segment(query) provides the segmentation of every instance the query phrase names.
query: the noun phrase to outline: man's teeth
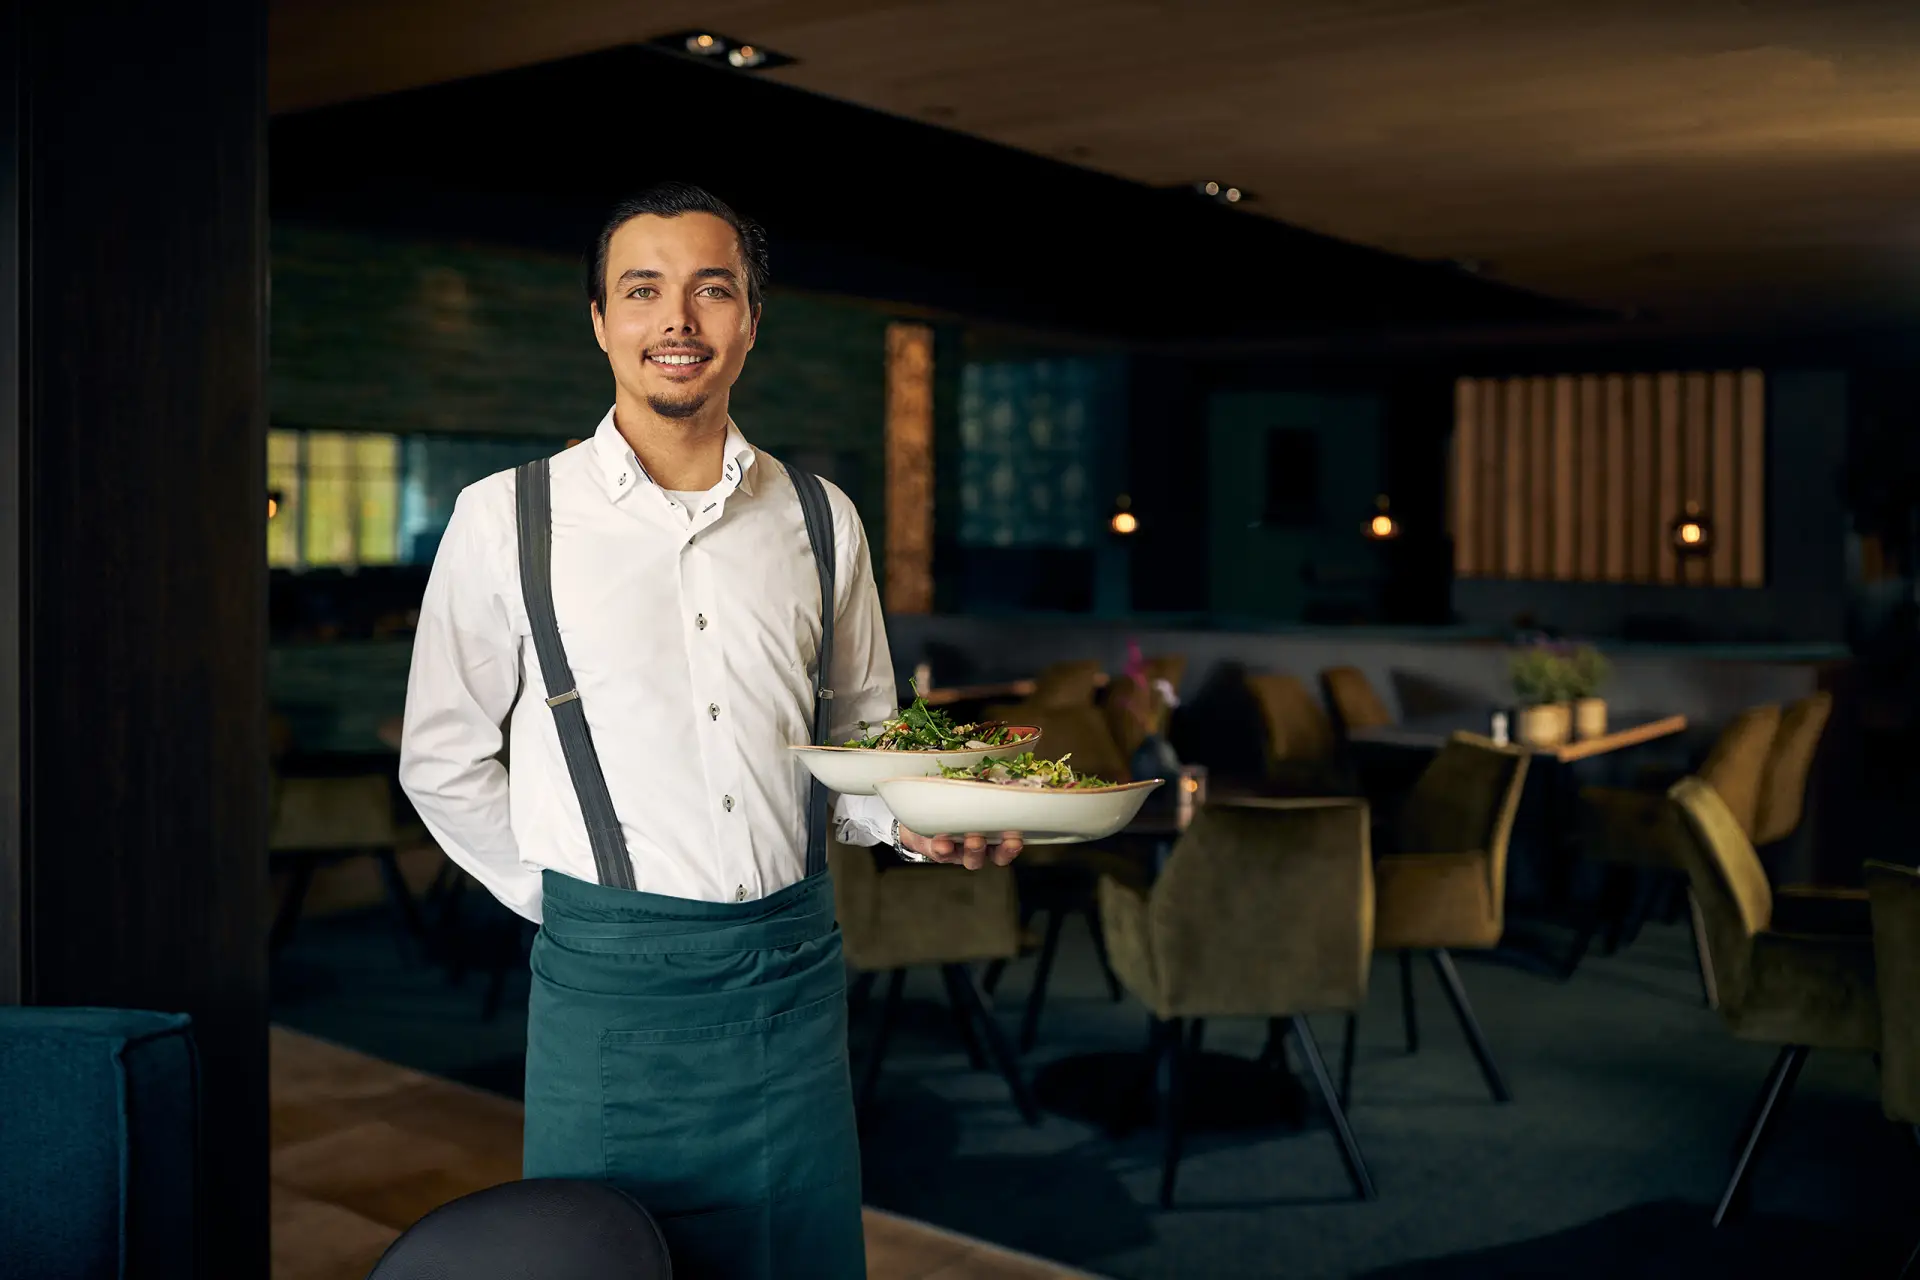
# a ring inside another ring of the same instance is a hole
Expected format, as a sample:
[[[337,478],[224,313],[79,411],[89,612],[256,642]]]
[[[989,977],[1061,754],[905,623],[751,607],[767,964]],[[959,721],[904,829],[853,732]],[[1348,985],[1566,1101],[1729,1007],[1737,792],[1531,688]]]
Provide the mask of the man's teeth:
[[[672,365],[689,365],[702,362],[708,357],[696,355],[654,354],[651,358],[660,363]]]

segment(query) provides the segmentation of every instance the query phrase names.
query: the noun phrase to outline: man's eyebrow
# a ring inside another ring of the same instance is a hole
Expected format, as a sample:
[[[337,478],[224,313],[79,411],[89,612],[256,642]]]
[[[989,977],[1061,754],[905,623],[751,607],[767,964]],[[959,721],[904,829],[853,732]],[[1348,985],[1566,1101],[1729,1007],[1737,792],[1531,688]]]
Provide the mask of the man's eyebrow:
[[[657,280],[662,278],[662,273],[656,270],[635,268],[623,272],[616,284],[623,286],[630,281],[639,280]]]
[[[737,274],[729,268],[721,266],[700,268],[695,274],[696,278],[723,278],[731,282],[738,283]]]

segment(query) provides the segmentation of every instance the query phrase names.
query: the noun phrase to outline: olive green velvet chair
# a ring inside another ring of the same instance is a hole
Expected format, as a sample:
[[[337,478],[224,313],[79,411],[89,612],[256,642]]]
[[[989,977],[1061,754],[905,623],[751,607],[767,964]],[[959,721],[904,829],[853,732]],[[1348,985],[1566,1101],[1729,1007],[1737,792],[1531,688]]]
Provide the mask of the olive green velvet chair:
[[[1507,860],[1513,827],[1527,777],[1529,758],[1524,750],[1465,733],[1455,733],[1419,777],[1401,815],[1398,850],[1376,859],[1374,945],[1377,951],[1399,953],[1404,1021],[1408,1053],[1418,1052],[1419,1040],[1413,983],[1413,956],[1426,952],[1495,1101],[1508,1102],[1512,1095],[1476,1018],[1452,958],[1454,949],[1488,950],[1497,946],[1503,933]],[[1342,1096],[1350,1093],[1357,1014],[1349,1018],[1342,1070]]]
[[[1356,799],[1272,800],[1203,808],[1179,840],[1150,890],[1105,877],[1099,887],[1101,916],[1115,968],[1126,988],[1147,1006],[1153,1018],[1152,1049],[1158,1060],[1164,1145],[1160,1201],[1171,1206],[1183,1141],[1184,1061],[1197,1050],[1201,1023],[1216,1018],[1282,1019],[1291,1031],[1321,1093],[1356,1190],[1365,1199],[1375,1198],[1374,1185],[1305,1015],[1351,1011],[1365,1001],[1372,943],[1373,889],[1366,802]]]
[[[1028,700],[1036,705],[1052,708],[1094,706],[1096,693],[1102,682],[1102,665],[1096,658],[1053,663],[1042,669],[1035,681],[1035,688]]]
[[[1321,678],[1328,700],[1343,732],[1348,733],[1391,725],[1394,717],[1365,674],[1357,667],[1341,666],[1323,670]]]
[[[1825,691],[1793,702],[1783,712],[1763,770],[1753,822],[1753,841],[1757,847],[1764,848],[1792,838],[1802,825],[1814,762],[1833,709],[1833,695]]]
[[[989,1057],[1006,1080],[1018,1110],[1030,1125],[1038,1122],[1038,1110],[1014,1052],[973,977],[972,965],[1017,956],[1022,938],[1012,869],[990,865],[974,872],[959,866],[889,862],[887,854],[830,841],[829,862],[845,959],[857,975],[851,1003],[862,1006],[878,974],[890,976],[874,1040],[863,1068],[858,1097],[862,1113],[867,1111],[877,1088],[881,1066],[902,999],[906,970],[922,967],[939,969],[964,1044],[975,1067],[984,1067]]]
[[[1109,963],[1099,925],[1095,888],[1101,875],[1110,875],[1134,883],[1144,883],[1145,861],[1096,844],[1029,846],[1016,864],[1023,928],[1045,916],[1045,932],[1030,948],[1038,957],[1020,1028],[1019,1043],[1023,1053],[1034,1047],[1062,932],[1069,917],[1082,916],[1091,932],[1112,999],[1121,999],[1121,987]],[[1130,771],[1103,709],[1094,705],[1051,707],[1031,701],[988,708],[987,719],[1039,727],[1044,735],[1035,755],[1056,760],[1070,755],[1072,768],[1115,783],[1131,780]],[[1003,977],[1007,962],[995,961],[986,971],[984,989],[992,995]]]
[[[1603,954],[1612,954],[1633,937],[1664,884],[1677,883],[1679,830],[1677,812],[1667,799],[1664,788],[1650,790],[1590,787],[1581,792],[1586,819],[1582,842],[1586,856],[1607,866],[1599,902],[1565,962],[1568,975],[1576,969],[1597,936],[1601,937]],[[1783,717],[1780,706],[1769,704],[1746,709],[1728,724],[1695,774],[1717,791],[1743,832],[1752,838]],[[1696,949],[1704,997],[1710,1005],[1714,998],[1712,974],[1695,915]],[[1796,785],[1804,792],[1806,778],[1803,771]]]
[[[1916,1137],[1920,1140],[1920,870],[1869,860],[1864,867],[1870,910],[1881,1018],[1881,1091],[1883,1110],[1889,1119],[1912,1126]],[[1906,1277],[1920,1269],[1920,1247],[1915,1248],[1899,1275]]]
[[[1732,1174],[1713,1215],[1714,1226],[1725,1222],[1743,1200],[1759,1152],[1775,1116],[1812,1049],[1876,1052],[1880,1046],[1880,1013],[1875,977],[1874,944],[1868,930],[1808,932],[1797,919],[1794,894],[1774,892],[1740,818],[1714,787],[1696,776],[1677,783],[1668,794],[1679,810],[1682,834],[1677,847],[1699,915],[1716,983],[1719,1013],[1736,1038],[1781,1046],[1737,1146]],[[1823,930],[1835,928],[1830,912],[1821,923]]]
[[[1244,683],[1258,709],[1265,736],[1265,788],[1280,796],[1351,795],[1358,791],[1354,776],[1343,755],[1340,740],[1324,707],[1304,682],[1293,676],[1274,674],[1250,674]]]

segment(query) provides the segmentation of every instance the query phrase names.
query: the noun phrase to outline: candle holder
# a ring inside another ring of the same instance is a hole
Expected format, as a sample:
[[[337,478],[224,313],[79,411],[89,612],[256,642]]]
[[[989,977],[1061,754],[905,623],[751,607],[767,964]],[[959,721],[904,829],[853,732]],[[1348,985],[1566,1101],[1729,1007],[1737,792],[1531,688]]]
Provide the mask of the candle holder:
[[[1188,765],[1180,767],[1175,781],[1176,789],[1176,827],[1183,832],[1190,824],[1194,815],[1206,802],[1207,782],[1207,770],[1203,766]]]

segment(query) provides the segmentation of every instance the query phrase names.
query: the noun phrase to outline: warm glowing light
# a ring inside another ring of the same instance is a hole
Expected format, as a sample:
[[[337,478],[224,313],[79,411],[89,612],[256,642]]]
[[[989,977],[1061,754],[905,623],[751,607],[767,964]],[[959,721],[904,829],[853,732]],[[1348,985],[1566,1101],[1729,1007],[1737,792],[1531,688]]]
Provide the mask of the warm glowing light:
[[[710,34],[703,33],[687,38],[686,45],[688,51],[696,54],[711,55],[721,52],[723,47],[718,39]]]
[[[1189,793],[1197,793],[1200,789],[1200,784],[1198,779],[1190,776],[1182,779],[1182,784],[1185,791]]]
[[[1131,512],[1122,511],[1115,514],[1110,521],[1110,527],[1114,533],[1122,535],[1130,535],[1138,529],[1138,520]]]
[[[1394,522],[1389,516],[1381,515],[1373,518],[1370,523],[1370,530],[1375,537],[1384,538],[1390,536],[1394,529]]]
[[[1211,196],[1218,195],[1221,189],[1219,183],[1211,181],[1204,183],[1204,190],[1207,195]]]
[[[1682,524],[1679,531],[1679,538],[1684,543],[1692,545],[1698,544],[1704,540],[1704,531],[1698,523],[1690,521]]]
[[[1390,501],[1384,493],[1376,498],[1377,513],[1367,522],[1364,528],[1365,535],[1372,540],[1388,540],[1398,537],[1399,529],[1397,522],[1390,513]]]
[[[735,68],[748,68],[760,65],[765,61],[765,54],[752,45],[742,45],[728,54],[728,60]]]
[[[1681,516],[1676,519],[1670,527],[1670,534],[1675,553],[1685,558],[1696,558],[1711,554],[1714,537],[1711,521],[1702,511],[1698,502],[1688,501]]]
[[[1229,187],[1225,193],[1225,199],[1229,202],[1238,202],[1242,197],[1241,191],[1237,188]]]
[[[278,510],[278,503],[276,499],[270,495],[267,501],[267,517],[270,521],[277,516]]]

